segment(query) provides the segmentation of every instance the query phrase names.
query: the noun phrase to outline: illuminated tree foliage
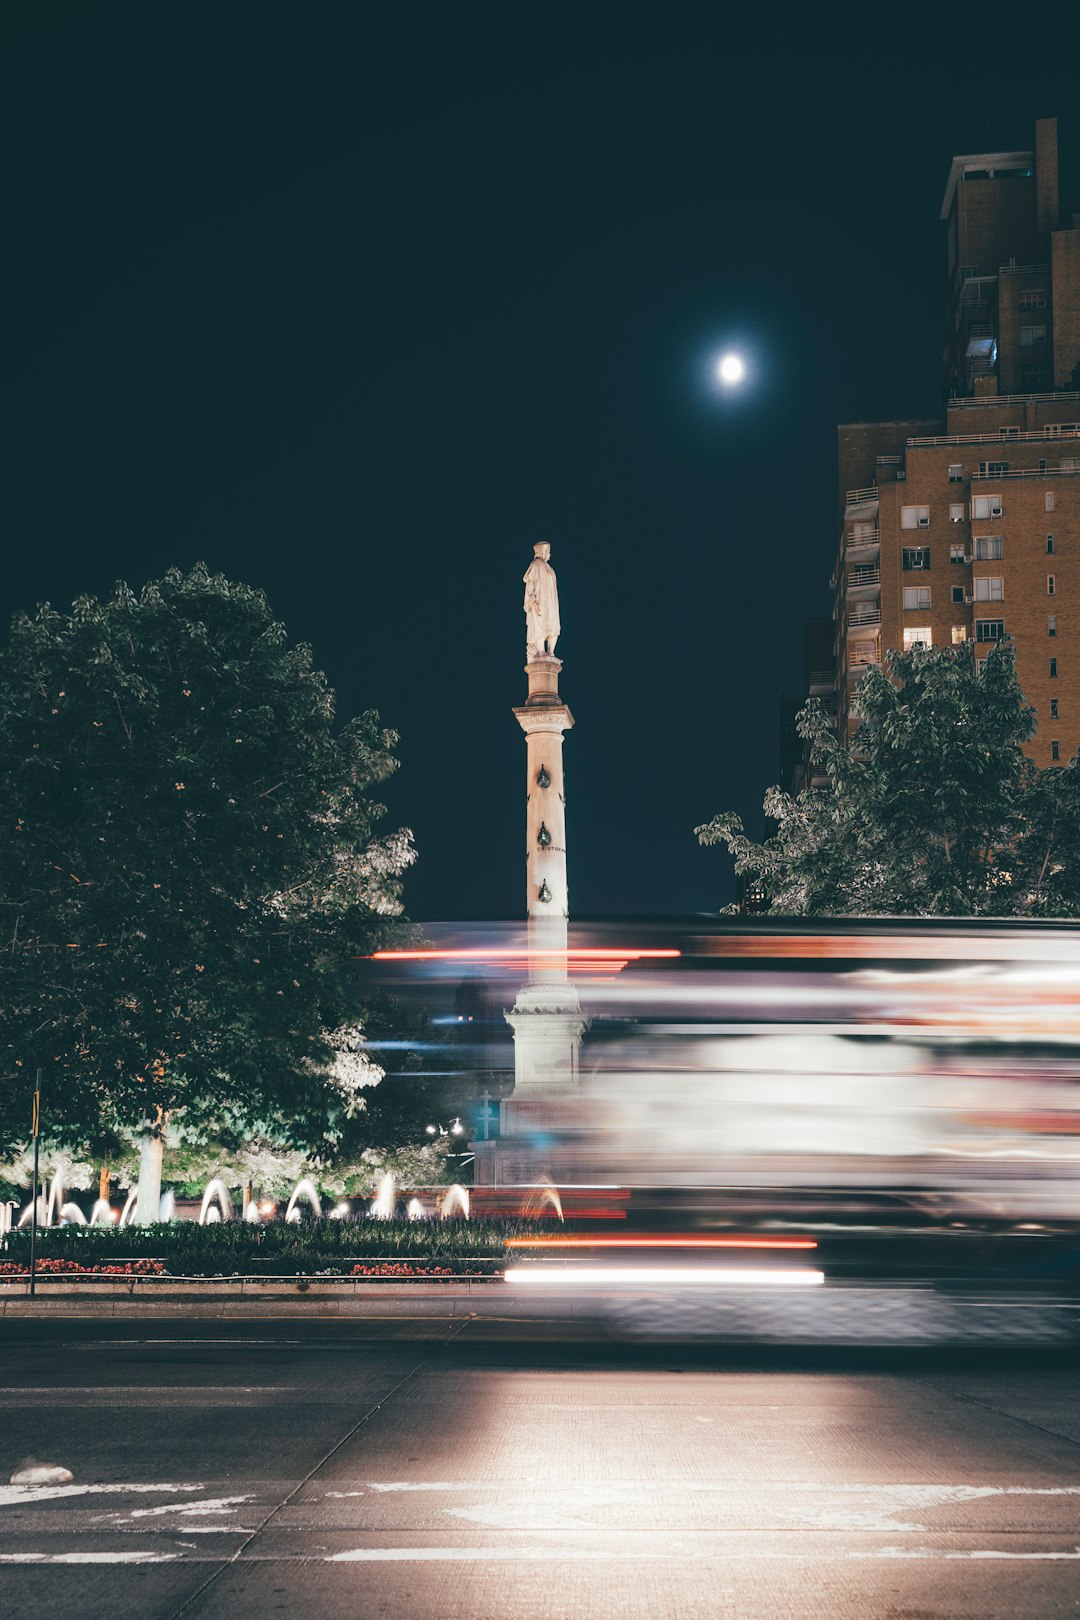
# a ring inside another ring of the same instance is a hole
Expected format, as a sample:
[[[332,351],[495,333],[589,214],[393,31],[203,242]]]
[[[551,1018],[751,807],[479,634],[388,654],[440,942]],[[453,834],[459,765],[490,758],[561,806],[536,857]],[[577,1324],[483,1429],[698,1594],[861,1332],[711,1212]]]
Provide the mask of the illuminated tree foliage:
[[[342,1081],[342,1030],[356,1042],[356,1017],[346,966],[385,935],[400,910],[400,877],[414,856],[409,832],[377,833],[384,810],[367,791],[395,769],[395,737],[372,711],[337,728],[333,694],[305,646],[291,646],[261,592],[198,567],[186,575],[172,571],[137,595],[121,583],[107,602],[83,597],[65,614],[47,606],[15,620],[0,672],[0,1070],[25,1076],[39,1062],[46,1073],[48,1128],[55,1138],[106,1145],[113,1133],[179,1114],[187,1126],[209,1118],[303,1146],[332,1141],[356,1099]],[[28,1085],[0,1081],[0,1147],[26,1139]]]
[[[1037,724],[1016,677],[1012,647],[1003,642],[977,665],[969,647],[890,652],[884,669],[868,669],[855,702],[862,723],[851,748],[841,745],[832,718],[812,699],[799,717],[798,730],[808,750],[808,780],[826,781],[791,795],[774,786],[763,805],[775,829],[761,844],[749,839],[737,814],[722,814],[695,830],[702,844],[724,844],[735,858],[736,872],[755,880],[773,914],[824,915],[1070,916],[1080,914],[1080,772],[1075,765],[1039,770],[1021,751]]]

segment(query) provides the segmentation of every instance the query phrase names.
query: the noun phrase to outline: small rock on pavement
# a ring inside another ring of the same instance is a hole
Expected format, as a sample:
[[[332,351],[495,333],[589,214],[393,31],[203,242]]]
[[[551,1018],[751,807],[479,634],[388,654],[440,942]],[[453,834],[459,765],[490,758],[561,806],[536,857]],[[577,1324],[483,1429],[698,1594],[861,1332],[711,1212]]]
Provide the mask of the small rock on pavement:
[[[74,1475],[69,1470],[57,1465],[40,1462],[29,1456],[18,1467],[12,1475],[10,1481],[11,1485],[59,1485],[72,1483]]]

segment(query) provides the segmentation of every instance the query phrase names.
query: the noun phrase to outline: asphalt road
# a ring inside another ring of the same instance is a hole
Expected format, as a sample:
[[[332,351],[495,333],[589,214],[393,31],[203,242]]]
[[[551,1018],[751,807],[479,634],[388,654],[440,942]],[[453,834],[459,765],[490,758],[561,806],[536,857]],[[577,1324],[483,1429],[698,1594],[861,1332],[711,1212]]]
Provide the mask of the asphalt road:
[[[1080,1377],[1074,1352],[766,1352],[554,1342],[522,1323],[475,1340],[470,1325],[288,1324],[36,1324],[7,1322],[0,1329],[0,1466],[4,1480],[26,1454],[71,1468],[76,1482],[58,1489],[0,1486],[0,1614],[86,1620],[312,1617],[322,1620],[535,1620],[560,1617],[859,1617],[1040,1620],[1080,1612]]]

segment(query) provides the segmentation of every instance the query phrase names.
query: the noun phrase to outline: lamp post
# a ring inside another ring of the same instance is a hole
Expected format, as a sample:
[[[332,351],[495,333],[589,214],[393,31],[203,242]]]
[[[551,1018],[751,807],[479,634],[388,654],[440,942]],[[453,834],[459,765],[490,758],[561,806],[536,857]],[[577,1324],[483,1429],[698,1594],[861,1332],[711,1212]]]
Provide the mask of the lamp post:
[[[29,1289],[30,1298],[36,1297],[36,1251],[39,1184],[39,1158],[42,1070],[38,1066],[35,1073],[35,1089],[33,1095],[32,1118],[33,1153],[31,1238],[30,1247]]]

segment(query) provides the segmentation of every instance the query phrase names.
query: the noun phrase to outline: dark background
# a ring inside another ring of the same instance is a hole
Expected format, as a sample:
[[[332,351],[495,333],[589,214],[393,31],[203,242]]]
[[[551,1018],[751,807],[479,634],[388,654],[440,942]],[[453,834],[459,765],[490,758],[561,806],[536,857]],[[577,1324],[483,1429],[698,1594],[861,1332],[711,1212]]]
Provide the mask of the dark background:
[[[563,606],[563,690],[578,722],[567,743],[571,899],[575,913],[712,910],[733,892],[727,858],[698,848],[691,829],[720,808],[737,807],[758,830],[762,790],[777,776],[780,692],[800,692],[802,617],[826,611],[835,533],[834,427],[838,421],[933,414],[940,405],[944,246],[937,216],[952,154],[1031,146],[1035,116],[1061,117],[1065,189],[1079,195],[1074,52],[1013,43],[980,60],[943,13],[937,65],[893,22],[860,36],[864,51],[735,49],[721,7],[694,13],[495,7],[253,6],[42,5],[3,23],[8,319],[2,613],[148,579],[196,560],[264,587],[295,639],[310,640],[346,715],[372,705],[402,734],[402,768],[388,791],[393,819],[413,826],[421,854],[406,893],[414,917],[513,915],[523,909],[523,740],[510,710],[525,694],[521,577],[537,538],[551,541]],[[728,344],[745,353],[751,373],[740,392],[720,398],[709,365]]]

